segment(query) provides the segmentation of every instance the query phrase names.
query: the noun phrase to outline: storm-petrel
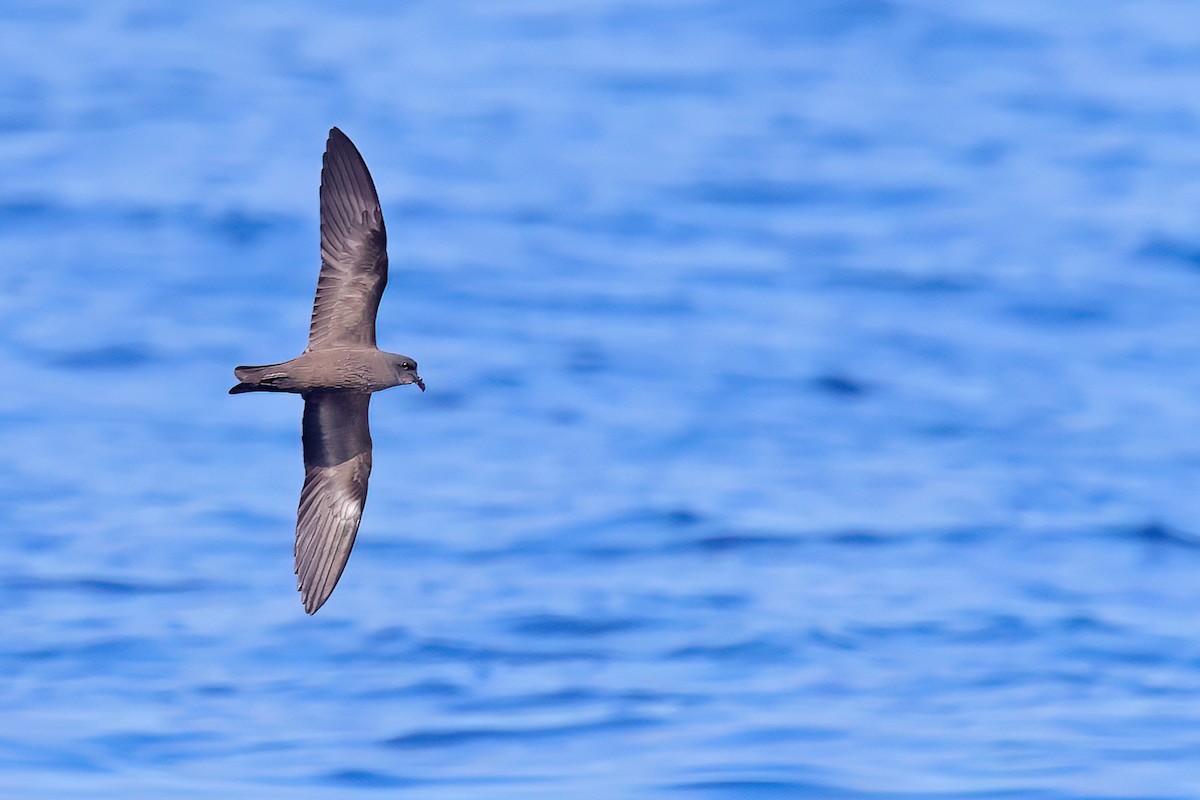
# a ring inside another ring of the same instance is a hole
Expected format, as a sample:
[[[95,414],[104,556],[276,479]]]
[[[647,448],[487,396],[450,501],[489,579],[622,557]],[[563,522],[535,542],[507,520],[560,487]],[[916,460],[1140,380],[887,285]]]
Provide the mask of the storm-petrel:
[[[331,594],[342,573],[356,537],[366,497],[373,453],[367,418],[371,392],[413,383],[425,390],[415,359],[379,350],[376,345],[376,315],[387,280],[386,233],[379,200],[365,162],[349,138],[336,127],[330,131],[323,160],[320,191],[321,266],[311,321],[308,347],[299,357],[279,364],[235,367],[236,384],[230,394],[259,391],[300,393],[305,401],[302,432],[305,473],[296,526],[295,569],[305,611],[314,614]]]

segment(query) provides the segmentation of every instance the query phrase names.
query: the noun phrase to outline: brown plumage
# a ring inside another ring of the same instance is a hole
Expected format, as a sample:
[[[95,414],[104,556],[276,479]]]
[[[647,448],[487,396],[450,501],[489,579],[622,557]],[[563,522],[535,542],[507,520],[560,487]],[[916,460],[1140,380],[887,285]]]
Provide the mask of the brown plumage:
[[[323,160],[320,199],[322,264],[317,287],[307,349],[295,360],[264,366],[238,366],[234,371],[239,383],[230,390],[231,394],[259,391],[300,393],[304,397],[303,442],[305,473],[296,527],[295,568],[305,610],[313,614],[329,597],[344,570],[359,527],[371,468],[372,446],[368,423],[369,393],[412,382],[425,390],[414,359],[376,348],[375,322],[380,300],[387,281],[386,233],[377,193],[362,156],[338,128],[331,129]]]

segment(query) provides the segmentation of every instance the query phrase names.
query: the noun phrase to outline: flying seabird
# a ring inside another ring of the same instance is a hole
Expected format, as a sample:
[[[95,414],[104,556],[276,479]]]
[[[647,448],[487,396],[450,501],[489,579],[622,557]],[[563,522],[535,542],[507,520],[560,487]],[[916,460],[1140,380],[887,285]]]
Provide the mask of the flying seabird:
[[[342,574],[355,539],[365,502],[373,452],[367,416],[371,392],[412,383],[425,390],[415,359],[379,350],[376,345],[376,315],[387,280],[386,232],[378,196],[364,160],[349,138],[336,127],[330,131],[323,159],[320,192],[321,266],[312,314],[308,347],[297,359],[265,366],[239,366],[233,371],[239,383],[230,390],[231,394],[259,391],[300,393],[305,400],[302,431],[305,472],[296,525],[295,567],[305,612],[314,614],[328,598]]]

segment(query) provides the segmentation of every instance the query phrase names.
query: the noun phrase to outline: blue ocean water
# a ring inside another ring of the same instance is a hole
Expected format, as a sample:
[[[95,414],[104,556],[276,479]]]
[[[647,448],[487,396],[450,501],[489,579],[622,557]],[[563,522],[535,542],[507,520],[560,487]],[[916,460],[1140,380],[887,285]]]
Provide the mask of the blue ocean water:
[[[1180,2],[585,0],[219,2],[18,0],[0,4],[0,242],[4,255],[0,340],[0,796],[18,798],[1045,798],[1188,798],[1200,796],[1200,144],[1200,6]],[[388,220],[393,277],[379,317],[381,346],[418,357],[429,392],[390,390],[372,402],[375,467],[359,542],[337,592],[315,618],[303,615],[292,577],[292,527],[302,472],[296,397],[227,395],[233,364],[279,361],[303,349],[317,267],[316,192],[321,150],[331,124],[353,137],[374,173]]]

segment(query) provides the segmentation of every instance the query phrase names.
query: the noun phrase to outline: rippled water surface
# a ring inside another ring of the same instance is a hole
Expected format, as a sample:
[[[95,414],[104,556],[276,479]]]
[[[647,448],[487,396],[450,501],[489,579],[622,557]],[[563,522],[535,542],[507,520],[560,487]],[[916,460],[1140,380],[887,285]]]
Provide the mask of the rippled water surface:
[[[1200,786],[1200,6],[1181,2],[713,1],[203,3],[55,1],[0,3],[0,246],[4,251],[0,320],[0,796],[18,798],[1048,798],[1194,798]],[[393,390],[374,399],[375,473],[358,545],[336,594],[315,618],[303,615],[292,577],[292,526],[302,472],[297,397],[227,395],[233,364],[285,360],[303,349],[317,267],[316,186],[325,132],[335,123],[355,138],[379,184],[390,233],[393,277],[380,314],[380,344],[419,358],[430,391]]]

